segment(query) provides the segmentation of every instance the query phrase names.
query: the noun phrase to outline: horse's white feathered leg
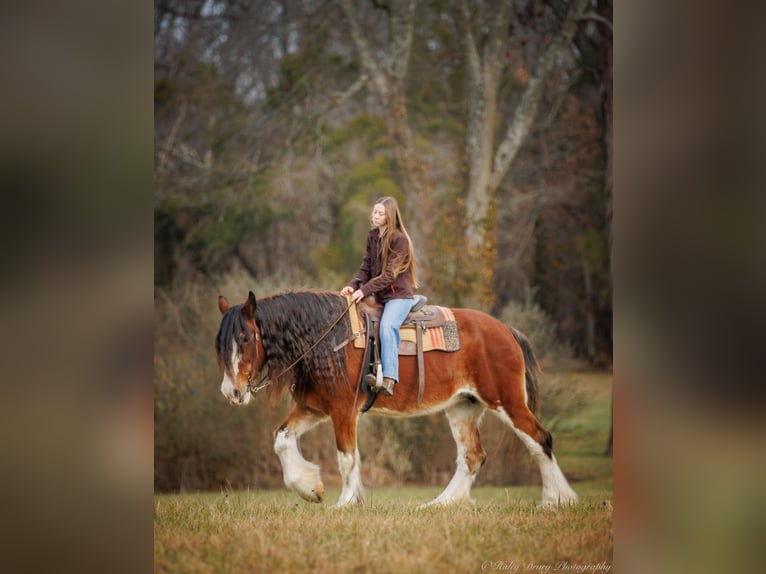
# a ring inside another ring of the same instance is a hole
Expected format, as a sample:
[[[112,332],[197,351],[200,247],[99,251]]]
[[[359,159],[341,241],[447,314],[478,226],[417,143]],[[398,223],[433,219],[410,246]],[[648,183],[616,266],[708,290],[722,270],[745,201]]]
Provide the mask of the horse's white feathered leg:
[[[320,470],[318,466],[305,460],[300,452],[297,441],[299,437],[324,419],[325,415],[317,415],[295,404],[289,414],[287,418],[279,428],[275,435],[274,451],[278,456],[282,465],[284,482],[287,487],[294,490],[304,499],[311,502],[321,502],[324,494],[324,486],[320,477]]]
[[[355,449],[354,454],[337,451],[338,464],[342,480],[342,490],[338,501],[330,508],[339,508],[348,504],[364,502],[364,491],[361,479],[361,461],[358,449]]]
[[[324,486],[320,478],[320,470],[318,466],[305,460],[298,449],[296,434],[284,428],[277,432],[274,449],[280,460],[283,470],[284,483],[289,488],[293,489],[304,499],[311,502],[321,502],[324,492]]]
[[[559,466],[552,452],[547,455],[542,446],[529,435],[515,426],[511,418],[503,408],[499,407],[495,412],[503,421],[510,425],[513,430],[521,440],[538,463],[542,479],[542,506],[556,506],[562,504],[568,504],[577,502],[578,496],[570,486]]]
[[[446,489],[435,499],[418,507],[423,508],[434,505],[447,505],[471,500],[470,495],[470,489],[486,457],[479,435],[478,426],[485,411],[484,405],[474,399],[467,399],[450,407],[445,410],[457,448],[457,469]]]

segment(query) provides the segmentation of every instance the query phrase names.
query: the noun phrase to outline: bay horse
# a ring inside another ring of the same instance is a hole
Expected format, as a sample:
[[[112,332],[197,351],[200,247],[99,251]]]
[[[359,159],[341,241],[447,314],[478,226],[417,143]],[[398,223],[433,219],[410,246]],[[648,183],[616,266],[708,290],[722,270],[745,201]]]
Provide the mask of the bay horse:
[[[287,292],[257,301],[251,290],[245,303],[233,306],[221,295],[218,304],[222,316],[215,344],[218,363],[224,374],[220,392],[235,406],[250,403],[258,389],[269,386],[273,397],[287,390],[294,401],[286,418],[274,433],[274,449],[280,460],[285,485],[310,502],[321,502],[325,492],[318,466],[304,459],[297,444],[299,436],[329,417],[334,431],[342,489],[335,507],[364,502],[360,456],[357,445],[357,424],[364,397],[358,390],[365,350],[342,344],[350,339],[351,331],[347,300],[337,293],[324,291]],[[470,500],[470,489],[486,457],[477,428],[486,410],[497,416],[516,433],[538,464],[542,478],[542,506],[576,503],[578,497],[568,483],[553,454],[551,433],[540,424],[533,413],[537,401],[539,368],[529,342],[523,334],[481,311],[466,309],[452,309],[460,336],[460,350],[454,352],[430,351],[424,354],[425,386],[421,402],[417,402],[418,380],[416,356],[400,356],[400,381],[391,397],[381,392],[370,412],[393,416],[416,416],[445,411],[457,448],[457,470],[445,489],[433,500],[420,506],[445,505]]]

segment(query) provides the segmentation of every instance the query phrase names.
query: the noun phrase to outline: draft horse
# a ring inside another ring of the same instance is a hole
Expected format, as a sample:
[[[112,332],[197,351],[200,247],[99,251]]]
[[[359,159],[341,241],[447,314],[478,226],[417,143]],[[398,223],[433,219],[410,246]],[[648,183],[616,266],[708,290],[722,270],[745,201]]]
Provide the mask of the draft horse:
[[[366,396],[358,391],[364,351],[342,343],[352,334],[346,299],[334,292],[287,292],[257,301],[251,290],[245,303],[231,306],[225,297],[219,296],[219,309],[223,315],[215,344],[219,365],[224,373],[220,391],[234,405],[248,404],[259,389],[270,385],[272,394],[287,390],[294,401],[288,415],[275,432],[274,449],[282,464],[284,483],[307,501],[321,502],[324,492],[319,466],[304,460],[298,446],[298,437],[329,417],[334,430],[342,490],[335,507],[364,502],[360,468],[361,460],[357,445],[357,421]],[[461,340],[459,352],[430,351],[424,354],[425,386],[422,402],[417,403],[418,381],[416,356],[400,357],[400,381],[392,397],[381,393],[370,412],[394,416],[416,416],[445,411],[457,448],[457,470],[446,488],[435,499],[421,506],[453,504],[470,499],[470,489],[486,457],[477,427],[486,411],[495,414],[514,431],[540,466],[543,507],[576,502],[577,498],[553,456],[551,433],[542,426],[533,414],[537,399],[539,368],[527,337],[485,313],[468,309],[453,309]]]

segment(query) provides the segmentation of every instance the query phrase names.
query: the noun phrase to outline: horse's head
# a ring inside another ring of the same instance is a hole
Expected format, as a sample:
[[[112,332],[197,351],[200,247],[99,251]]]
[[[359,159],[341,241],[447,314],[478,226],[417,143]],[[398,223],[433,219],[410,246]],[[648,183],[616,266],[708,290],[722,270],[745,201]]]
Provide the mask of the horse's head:
[[[219,296],[219,309],[223,316],[215,344],[218,362],[223,372],[223,379],[220,392],[233,404],[248,404],[251,400],[261,372],[266,361],[266,357],[256,319],[256,302],[254,293],[250,292],[245,304],[232,306],[225,297]]]

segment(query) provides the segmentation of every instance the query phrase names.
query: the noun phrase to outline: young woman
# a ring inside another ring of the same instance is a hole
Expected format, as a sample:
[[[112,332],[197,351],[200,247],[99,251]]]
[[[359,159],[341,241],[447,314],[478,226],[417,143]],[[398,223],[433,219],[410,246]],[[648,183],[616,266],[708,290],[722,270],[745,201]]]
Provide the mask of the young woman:
[[[386,196],[375,201],[370,220],[373,228],[368,235],[365,255],[355,276],[341,291],[341,295],[351,295],[352,301],[357,302],[371,295],[384,306],[380,326],[381,359],[383,374],[383,385],[378,386],[374,375],[368,375],[367,380],[371,387],[393,396],[393,385],[398,383],[398,352],[400,341],[400,327],[415,302],[413,291],[418,285],[416,277],[414,251],[395,198]]]

